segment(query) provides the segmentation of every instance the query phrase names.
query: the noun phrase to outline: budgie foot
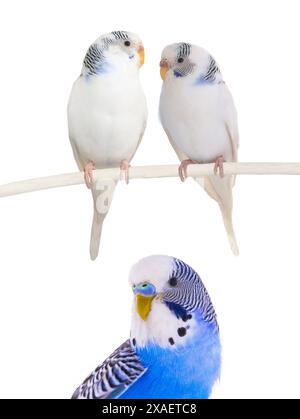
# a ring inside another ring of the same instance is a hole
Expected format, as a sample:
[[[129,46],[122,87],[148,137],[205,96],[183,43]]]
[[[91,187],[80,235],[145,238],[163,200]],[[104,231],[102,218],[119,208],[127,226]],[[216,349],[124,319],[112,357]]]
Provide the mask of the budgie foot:
[[[130,165],[128,161],[126,160],[122,160],[120,164],[120,180],[122,180],[124,179],[127,185],[129,182],[129,171]]]
[[[182,182],[184,182],[188,176],[187,173],[187,167],[191,164],[195,164],[199,163],[194,160],[190,159],[187,159],[182,161],[178,169],[179,176]]]
[[[95,163],[91,161],[92,162],[87,163],[85,167],[84,168],[84,179],[87,187],[90,189],[92,185],[93,179],[93,173],[92,173],[95,168]]]
[[[222,179],[224,176],[224,169],[223,165],[224,161],[225,161],[223,156],[219,156],[215,161],[214,170],[215,175],[219,174],[219,175]]]

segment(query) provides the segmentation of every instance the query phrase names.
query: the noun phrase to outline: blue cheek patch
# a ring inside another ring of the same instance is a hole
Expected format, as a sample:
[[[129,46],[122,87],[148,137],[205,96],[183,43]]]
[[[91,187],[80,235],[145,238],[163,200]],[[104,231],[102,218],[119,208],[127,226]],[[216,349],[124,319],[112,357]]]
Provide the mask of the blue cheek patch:
[[[179,72],[175,70],[173,72],[175,77],[183,77],[183,75]]]
[[[130,55],[129,58],[131,60],[135,57],[134,53],[133,55]]]

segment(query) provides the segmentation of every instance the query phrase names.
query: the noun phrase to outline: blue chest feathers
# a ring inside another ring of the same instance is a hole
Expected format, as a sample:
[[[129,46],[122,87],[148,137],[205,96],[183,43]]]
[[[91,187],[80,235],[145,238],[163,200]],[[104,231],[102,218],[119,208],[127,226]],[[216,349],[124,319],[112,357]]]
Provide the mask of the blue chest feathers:
[[[184,345],[180,345],[170,348],[162,348],[152,343],[144,348],[137,349],[137,353],[143,365],[149,369],[119,398],[170,398],[174,399],[187,398],[192,398],[207,399],[210,395],[213,385],[220,375],[221,359],[221,347],[218,329],[216,324],[206,323],[203,320],[199,326],[199,333],[196,333],[191,343]]]

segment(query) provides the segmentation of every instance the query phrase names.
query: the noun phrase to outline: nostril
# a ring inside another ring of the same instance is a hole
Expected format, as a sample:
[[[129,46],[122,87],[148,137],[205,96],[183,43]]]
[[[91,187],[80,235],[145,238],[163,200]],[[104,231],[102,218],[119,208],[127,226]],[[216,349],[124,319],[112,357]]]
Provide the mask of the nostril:
[[[169,65],[166,59],[162,59],[160,62],[160,67],[167,68],[169,67]]]
[[[142,287],[142,288],[146,288],[147,286],[147,284],[143,284]]]

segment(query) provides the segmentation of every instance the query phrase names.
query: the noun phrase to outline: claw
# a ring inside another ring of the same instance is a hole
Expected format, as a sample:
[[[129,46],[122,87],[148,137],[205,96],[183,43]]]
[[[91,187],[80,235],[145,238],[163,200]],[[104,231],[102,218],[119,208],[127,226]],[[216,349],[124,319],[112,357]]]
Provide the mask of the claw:
[[[120,164],[120,180],[124,179],[127,185],[129,182],[129,171],[130,165],[128,161],[126,160],[122,160]]]
[[[92,173],[95,168],[95,163],[91,161],[92,162],[87,163],[85,167],[84,168],[84,178],[86,185],[90,190],[92,185],[93,179],[93,173]]]
[[[222,179],[224,176],[224,169],[223,165],[224,161],[225,161],[223,156],[219,156],[215,161],[214,170],[215,175],[219,174],[219,175]]]
[[[188,176],[187,173],[187,167],[191,164],[196,164],[198,163],[194,160],[190,159],[187,159],[182,161],[178,169],[179,176],[182,182],[184,182]]]

